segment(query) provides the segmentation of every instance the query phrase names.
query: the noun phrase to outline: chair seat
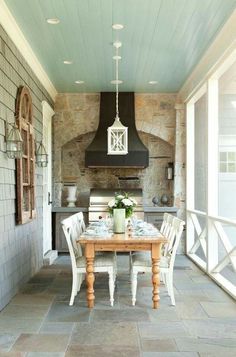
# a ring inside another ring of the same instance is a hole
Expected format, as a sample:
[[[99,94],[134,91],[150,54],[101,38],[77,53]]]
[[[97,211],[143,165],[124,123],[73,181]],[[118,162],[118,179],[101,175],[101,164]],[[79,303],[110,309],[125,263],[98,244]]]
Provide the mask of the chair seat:
[[[107,253],[96,256],[95,255],[94,263],[94,267],[113,267],[115,263],[115,254],[111,252],[112,253]],[[86,258],[83,256],[76,258],[76,264],[77,268],[86,268]]]
[[[151,267],[152,266],[151,261],[151,257],[150,253],[135,253],[133,254],[132,255],[132,265],[135,266]],[[168,257],[161,257],[160,264],[160,268],[168,268],[168,265],[169,261]]]

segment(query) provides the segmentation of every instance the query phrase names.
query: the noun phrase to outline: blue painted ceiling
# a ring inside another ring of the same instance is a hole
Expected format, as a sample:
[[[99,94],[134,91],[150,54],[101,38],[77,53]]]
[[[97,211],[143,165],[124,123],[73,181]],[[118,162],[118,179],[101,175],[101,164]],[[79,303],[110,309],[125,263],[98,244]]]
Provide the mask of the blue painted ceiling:
[[[118,38],[122,43],[119,76],[124,82],[120,87],[120,91],[151,92],[174,92],[178,91],[226,21],[236,6],[236,0],[67,0],[5,0],[8,7],[58,92],[89,92],[114,91],[114,85],[110,84],[111,80],[115,78],[115,70],[113,57],[114,51],[112,44]],[[124,29],[116,32],[111,28],[113,23],[120,23],[124,25]],[[45,19],[58,18],[61,22],[57,25],[49,25]],[[74,62],[70,65],[64,65],[63,60],[70,60]],[[75,80],[84,80],[85,84],[75,84]],[[154,85],[148,84],[152,80],[159,81]]]

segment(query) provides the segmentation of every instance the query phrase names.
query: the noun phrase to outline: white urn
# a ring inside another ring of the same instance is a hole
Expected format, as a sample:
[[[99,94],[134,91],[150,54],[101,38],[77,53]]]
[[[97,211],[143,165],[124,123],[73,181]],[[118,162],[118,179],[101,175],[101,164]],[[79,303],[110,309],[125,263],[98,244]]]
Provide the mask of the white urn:
[[[76,196],[77,190],[77,186],[67,186],[68,195],[67,198],[68,205],[66,206],[71,207],[75,207],[75,203],[77,198]]]

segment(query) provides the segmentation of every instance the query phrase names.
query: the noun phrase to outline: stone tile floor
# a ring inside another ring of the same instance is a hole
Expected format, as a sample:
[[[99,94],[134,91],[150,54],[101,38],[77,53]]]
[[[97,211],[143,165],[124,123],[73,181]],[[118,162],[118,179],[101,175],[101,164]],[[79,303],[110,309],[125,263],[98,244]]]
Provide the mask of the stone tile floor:
[[[120,357],[124,356],[135,357],[139,356],[146,357],[163,356],[168,357],[213,356],[236,356],[236,303],[218,287],[192,263],[184,256],[177,256],[174,279],[176,302],[176,307],[170,306],[170,300],[163,285],[160,289],[161,300],[159,310],[152,310],[151,305],[151,283],[149,274],[139,274],[136,308],[131,306],[130,285],[128,271],[128,255],[118,255],[118,273],[115,296],[115,305],[112,309],[109,304],[108,281],[106,274],[97,274],[95,286],[96,302],[95,308],[91,311],[86,307],[86,296],[84,283],[73,307],[68,306],[71,284],[70,262],[68,256],[60,256],[53,266],[45,267],[28,282],[0,314],[0,356],[21,357],[76,357]]]

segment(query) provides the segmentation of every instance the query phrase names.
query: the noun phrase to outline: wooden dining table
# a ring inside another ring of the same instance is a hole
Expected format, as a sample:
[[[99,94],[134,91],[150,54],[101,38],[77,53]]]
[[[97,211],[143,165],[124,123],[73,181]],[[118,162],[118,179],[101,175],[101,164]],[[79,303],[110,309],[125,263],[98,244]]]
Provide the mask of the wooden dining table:
[[[153,308],[156,309],[159,307],[159,287],[160,283],[159,272],[159,265],[162,245],[166,243],[167,239],[159,232],[154,236],[134,236],[131,230],[127,230],[124,234],[113,234],[109,237],[81,235],[78,240],[79,243],[85,245],[86,269],[87,297],[87,303],[89,308],[93,308],[95,299],[94,286],[94,261],[95,253],[103,251],[121,252],[142,251],[151,251],[152,267],[152,275],[153,293],[152,291]]]

